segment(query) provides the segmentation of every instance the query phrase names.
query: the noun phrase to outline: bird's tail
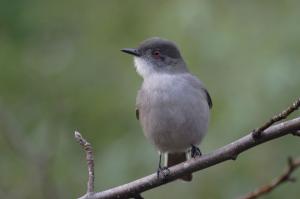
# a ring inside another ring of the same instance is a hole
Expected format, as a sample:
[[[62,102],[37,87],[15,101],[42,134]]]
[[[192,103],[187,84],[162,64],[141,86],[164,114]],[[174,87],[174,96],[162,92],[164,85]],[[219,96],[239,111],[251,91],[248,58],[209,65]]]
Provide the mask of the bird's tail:
[[[168,153],[167,163],[167,167],[169,167],[183,162],[187,160],[185,152],[181,152],[183,153]],[[182,179],[184,181],[191,181],[192,179],[192,175],[191,173],[181,177],[180,179]]]

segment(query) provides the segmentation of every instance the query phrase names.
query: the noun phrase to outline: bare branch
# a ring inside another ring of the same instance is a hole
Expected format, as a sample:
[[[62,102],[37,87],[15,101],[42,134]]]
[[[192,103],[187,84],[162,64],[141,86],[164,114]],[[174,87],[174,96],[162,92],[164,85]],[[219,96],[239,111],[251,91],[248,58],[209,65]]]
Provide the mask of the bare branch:
[[[300,97],[288,108],[277,115],[273,116],[270,120],[260,127],[256,129],[249,134],[229,144],[199,158],[193,158],[187,161],[169,168],[168,176],[163,179],[157,178],[156,173],[150,175],[126,184],[105,191],[94,193],[93,191],[94,181],[93,160],[92,163],[92,169],[89,161],[93,159],[91,151],[88,153],[84,143],[88,144],[90,150],[91,148],[90,144],[86,142],[78,132],[75,132],[75,137],[81,145],[86,150],[89,170],[89,177],[88,190],[87,194],[81,197],[80,199],[99,199],[110,198],[108,199],[117,198],[142,198],[140,194],[145,191],[173,181],[180,177],[209,167],[228,160],[235,160],[239,154],[255,146],[274,139],[284,136],[288,134],[299,135],[300,129],[300,117],[274,125],[274,123],[286,118],[290,114],[299,108],[300,104]],[[91,158],[88,158],[89,154]]]
[[[258,139],[263,131],[275,123],[284,119],[300,107],[300,98],[298,98],[293,104],[283,111],[277,115],[274,116],[268,121],[260,127],[253,130],[252,134],[255,139]]]
[[[86,141],[78,131],[75,131],[74,135],[77,142],[81,145],[84,150],[86,154],[86,158],[88,169],[88,175],[87,192],[87,196],[89,195],[93,195],[94,191],[94,160],[93,156],[92,147],[90,143]]]
[[[89,194],[84,195],[81,199],[102,199],[125,198],[139,198],[141,193],[148,190],[173,181],[180,177],[185,175],[191,173],[201,170],[225,161],[234,159],[241,153],[245,151],[258,145],[266,142],[286,135],[291,134],[296,131],[300,130],[300,117],[294,119],[274,125],[262,131],[259,140],[253,138],[251,134],[249,134],[237,140],[214,151],[208,154],[205,154],[199,158],[191,159],[187,161],[169,168],[169,175],[164,179],[158,179],[156,173],[150,175],[131,182],[105,191]]]
[[[291,175],[296,169],[300,167],[300,157],[294,160],[291,158],[288,159],[288,166],[280,176],[272,180],[270,183],[260,187],[256,190],[247,194],[244,196],[240,197],[240,199],[255,199],[272,191],[280,185],[286,182],[294,182],[296,178],[292,178]]]

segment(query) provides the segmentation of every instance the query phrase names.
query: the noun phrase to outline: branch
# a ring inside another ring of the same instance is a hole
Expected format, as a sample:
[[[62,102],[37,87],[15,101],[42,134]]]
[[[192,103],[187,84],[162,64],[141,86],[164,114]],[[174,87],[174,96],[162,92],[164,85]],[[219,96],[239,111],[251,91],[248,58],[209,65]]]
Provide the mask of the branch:
[[[260,127],[254,130],[249,134],[229,144],[199,158],[193,158],[182,163],[169,168],[170,173],[163,179],[157,178],[157,174],[153,174],[134,181],[105,191],[94,193],[94,168],[92,149],[90,144],[77,132],[75,132],[75,138],[85,150],[86,154],[89,172],[88,189],[87,194],[81,197],[81,199],[128,198],[142,198],[140,194],[145,191],[159,186],[173,181],[180,177],[209,167],[228,160],[235,160],[239,154],[255,146],[274,139],[290,134],[297,136],[300,134],[300,117],[275,125],[272,124],[284,119],[293,112],[299,108],[300,104],[300,97],[289,107],[279,114],[274,116],[267,122]]]
[[[274,179],[270,183],[260,187],[256,190],[247,194],[244,196],[239,199],[255,199],[272,191],[280,185],[286,182],[294,182],[296,178],[292,178],[291,175],[296,169],[300,167],[300,156],[298,159],[294,159],[294,160],[291,158],[288,159],[288,166],[280,176]]]
[[[81,145],[84,150],[86,154],[86,158],[88,169],[88,179],[87,188],[87,192],[86,196],[92,195],[94,192],[94,160],[93,156],[92,147],[90,143],[86,141],[78,131],[75,131],[74,135],[77,142]]]
[[[143,192],[167,183],[171,182],[184,175],[188,173],[192,173],[209,167],[228,160],[235,160],[239,154],[245,151],[258,145],[266,142],[295,132],[300,130],[300,117],[294,119],[274,125],[268,128],[261,132],[260,139],[254,139],[252,135],[249,134],[235,141],[208,154],[204,154],[204,155],[198,158],[193,158],[187,161],[169,168],[169,175],[164,179],[157,178],[157,174],[155,173],[126,184],[105,191],[94,193],[90,193],[83,196],[79,199],[101,199],[124,198],[138,198],[141,196],[139,194]]]
[[[268,121],[260,127],[253,130],[252,134],[255,139],[258,139],[263,131],[275,123],[284,119],[288,117],[289,115],[300,107],[300,98],[298,98],[293,104],[283,111],[277,115],[274,116]]]

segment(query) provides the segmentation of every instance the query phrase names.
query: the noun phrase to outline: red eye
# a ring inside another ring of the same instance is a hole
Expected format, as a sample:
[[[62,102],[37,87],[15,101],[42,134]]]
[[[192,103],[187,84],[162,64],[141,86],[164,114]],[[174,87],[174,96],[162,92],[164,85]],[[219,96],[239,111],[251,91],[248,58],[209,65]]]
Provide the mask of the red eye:
[[[160,51],[159,50],[155,50],[153,53],[153,56],[156,58],[160,58]]]

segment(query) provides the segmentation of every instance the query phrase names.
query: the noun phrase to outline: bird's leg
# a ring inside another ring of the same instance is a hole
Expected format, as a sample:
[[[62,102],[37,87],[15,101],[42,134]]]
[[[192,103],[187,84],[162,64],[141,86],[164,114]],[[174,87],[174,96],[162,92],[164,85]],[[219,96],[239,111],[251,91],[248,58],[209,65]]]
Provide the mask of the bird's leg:
[[[191,157],[194,158],[197,156],[201,156],[202,154],[199,148],[194,145],[191,145]]]
[[[162,153],[160,153],[159,156],[159,162],[157,172],[157,178],[165,179],[168,175],[169,175],[170,171],[167,166],[162,167],[161,165],[162,157]]]

